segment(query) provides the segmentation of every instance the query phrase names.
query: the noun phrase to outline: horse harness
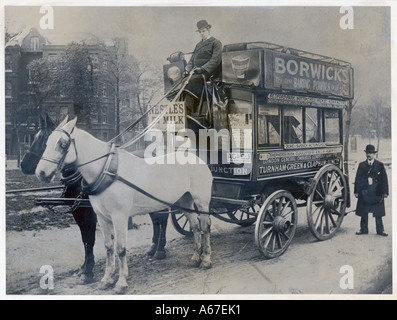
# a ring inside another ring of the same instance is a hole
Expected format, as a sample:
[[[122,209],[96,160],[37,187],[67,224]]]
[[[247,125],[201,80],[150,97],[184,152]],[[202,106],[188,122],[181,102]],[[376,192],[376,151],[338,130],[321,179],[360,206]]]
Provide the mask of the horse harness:
[[[173,207],[179,209],[190,212],[195,212],[199,214],[214,214],[214,212],[208,212],[198,211],[197,208],[194,209],[182,207],[175,204],[169,203],[149,193],[130,181],[117,174],[118,168],[118,149],[113,141],[110,146],[109,152],[99,157],[82,164],[76,165],[75,168],[81,167],[98,160],[107,157],[105,164],[100,174],[93,183],[89,184],[83,179],[78,171],[73,175],[63,181],[67,181],[71,179],[75,182],[79,179],[81,179],[81,184],[82,190],[78,198],[79,200],[84,194],[91,195],[97,195],[101,193],[111,185],[116,180],[118,180],[142,194],[169,207]],[[58,165],[58,169],[61,168],[66,157],[71,144],[73,144],[77,155],[77,151],[75,141],[71,136],[73,129],[70,133],[63,129],[57,129],[53,131],[58,131],[66,134],[69,139],[62,147],[63,154],[60,160],[53,159],[45,157],[41,157],[41,159]],[[79,201],[77,200],[74,206],[75,207],[79,206]]]

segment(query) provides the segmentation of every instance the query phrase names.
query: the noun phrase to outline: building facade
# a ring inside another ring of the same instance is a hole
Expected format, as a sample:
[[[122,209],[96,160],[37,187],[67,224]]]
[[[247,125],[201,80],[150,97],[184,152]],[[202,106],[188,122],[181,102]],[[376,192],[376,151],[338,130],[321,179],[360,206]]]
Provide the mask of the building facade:
[[[116,45],[112,43],[105,43],[92,39],[86,43],[85,47],[88,51],[89,59],[93,64],[86,66],[93,76],[94,81],[92,93],[86,92],[91,106],[90,113],[86,112],[87,108],[84,104],[77,100],[71,91],[63,92],[61,85],[59,92],[53,91],[44,93],[34,89],[34,85],[28,65],[33,61],[37,60],[50,62],[55,61],[65,54],[69,44],[52,44],[35,29],[31,28],[10,39],[5,48],[5,103],[6,153],[7,159],[21,159],[29,147],[38,129],[40,115],[48,114],[56,124],[60,122],[66,115],[78,117],[78,126],[102,140],[107,141],[116,135],[116,111],[122,106],[133,103],[131,96],[116,96],[120,90],[116,90],[110,69],[109,57],[116,58]],[[54,66],[50,72],[61,74],[64,70],[58,70]],[[121,47],[127,50],[127,46],[125,42]]]

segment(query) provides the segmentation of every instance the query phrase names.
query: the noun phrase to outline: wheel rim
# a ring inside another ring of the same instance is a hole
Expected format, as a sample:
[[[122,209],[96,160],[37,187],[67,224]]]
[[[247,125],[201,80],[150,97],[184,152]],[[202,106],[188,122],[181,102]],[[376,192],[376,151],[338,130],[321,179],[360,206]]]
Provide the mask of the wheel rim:
[[[171,219],[172,223],[177,231],[181,234],[187,236],[193,236],[193,232],[192,232],[190,224],[185,213],[180,211],[176,211],[171,213]]]
[[[289,246],[294,236],[297,225],[298,210],[295,199],[290,192],[281,190],[275,192],[268,197],[262,206],[259,212],[256,225],[255,234],[256,243],[261,253],[267,258],[274,258],[283,254]]]
[[[313,235],[320,240],[326,240],[332,238],[339,229],[341,225],[345,212],[347,199],[347,190],[345,177],[340,169],[333,165],[327,165],[321,169],[314,178],[313,188],[308,200],[307,207],[307,215],[309,227]]]

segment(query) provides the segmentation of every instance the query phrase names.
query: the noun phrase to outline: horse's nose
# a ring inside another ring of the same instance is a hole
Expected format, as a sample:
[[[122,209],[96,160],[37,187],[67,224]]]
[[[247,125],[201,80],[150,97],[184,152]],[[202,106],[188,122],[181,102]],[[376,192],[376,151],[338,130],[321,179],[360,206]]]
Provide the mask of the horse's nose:
[[[36,174],[37,178],[41,181],[44,181],[46,177],[46,174],[44,170],[36,170]]]

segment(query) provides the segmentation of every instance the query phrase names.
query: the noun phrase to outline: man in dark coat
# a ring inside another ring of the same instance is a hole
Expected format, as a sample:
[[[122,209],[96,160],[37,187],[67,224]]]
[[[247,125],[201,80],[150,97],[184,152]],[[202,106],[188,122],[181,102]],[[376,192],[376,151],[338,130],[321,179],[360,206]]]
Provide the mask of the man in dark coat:
[[[202,39],[196,46],[191,58],[186,66],[185,72],[189,72],[195,69],[194,73],[191,78],[185,89],[190,93],[185,98],[186,109],[188,114],[192,114],[194,111],[194,96],[199,99],[204,85],[203,74],[207,81],[211,76],[216,77],[220,76],[221,72],[222,50],[222,43],[210,34],[211,25],[205,20],[201,20],[197,22],[198,32]]]
[[[375,146],[368,144],[365,149],[367,160],[360,163],[358,167],[355,180],[354,191],[356,198],[358,198],[356,210],[356,215],[361,216],[360,227],[360,231],[355,234],[359,235],[368,234],[368,216],[371,211],[376,223],[376,231],[378,235],[387,236],[384,230],[382,218],[385,214],[385,208],[384,199],[389,195],[388,184],[388,180],[385,168],[383,163],[375,159]]]

